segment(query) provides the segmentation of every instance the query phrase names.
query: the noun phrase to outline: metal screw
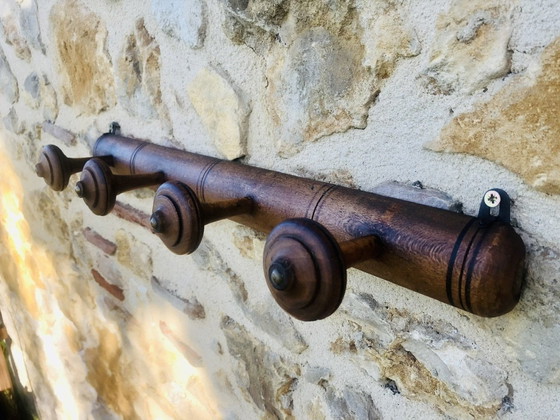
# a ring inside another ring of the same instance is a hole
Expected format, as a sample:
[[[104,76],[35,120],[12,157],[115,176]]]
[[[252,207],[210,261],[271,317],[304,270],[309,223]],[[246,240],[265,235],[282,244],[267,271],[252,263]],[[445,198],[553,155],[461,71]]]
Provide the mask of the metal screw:
[[[121,133],[121,128],[119,123],[117,122],[112,122],[110,125],[109,129],[109,133],[115,135],[120,135]]]
[[[152,228],[155,233],[162,233],[163,231],[163,220],[162,215],[160,211],[156,211],[151,215],[150,220],[150,224]]]
[[[489,207],[492,208],[496,207],[500,204],[501,200],[501,196],[500,195],[497,191],[493,190],[490,190],[485,193],[484,199],[484,203]]]
[[[293,277],[293,272],[292,267],[290,263],[286,261],[276,261],[270,266],[269,271],[269,279],[271,283],[274,288],[281,291],[287,289],[291,282]]]
[[[83,198],[85,193],[85,191],[83,183],[80,181],[78,182],[77,182],[74,189],[79,198]]]

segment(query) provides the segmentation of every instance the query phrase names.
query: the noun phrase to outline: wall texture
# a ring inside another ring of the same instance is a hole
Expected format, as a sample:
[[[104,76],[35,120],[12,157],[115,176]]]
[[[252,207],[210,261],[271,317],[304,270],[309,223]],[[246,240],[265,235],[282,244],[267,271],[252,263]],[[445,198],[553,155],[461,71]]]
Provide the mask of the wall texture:
[[[80,419],[215,419],[250,419],[557,418],[560,402],[560,3],[556,0],[166,0],[2,0],[0,10],[0,311],[7,313],[43,418]],[[94,140],[116,120],[125,134],[196,152],[372,191],[434,198],[431,188],[447,194],[446,205],[461,203],[464,213],[475,215],[484,190],[502,186],[513,197],[512,221],[528,247],[526,286],[520,303],[509,315],[485,320],[357,271],[349,272],[349,288],[339,311],[323,322],[296,322],[277,307],[264,284],[261,264],[264,236],[227,220],[208,226],[201,247],[192,256],[173,256],[147,229],[147,213],[151,208],[153,192],[145,189],[122,195],[112,215],[94,217],[72,191],[52,193],[33,172],[41,146],[54,142],[71,156],[88,155]],[[416,190],[397,186],[416,184]]]

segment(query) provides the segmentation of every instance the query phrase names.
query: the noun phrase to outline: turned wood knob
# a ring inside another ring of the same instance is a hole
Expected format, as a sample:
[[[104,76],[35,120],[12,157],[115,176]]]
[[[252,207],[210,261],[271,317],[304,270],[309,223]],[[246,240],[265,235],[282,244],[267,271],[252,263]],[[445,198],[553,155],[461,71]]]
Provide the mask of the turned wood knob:
[[[123,192],[138,188],[156,185],[162,182],[164,177],[162,172],[148,174],[134,175],[114,175],[107,164],[98,158],[92,158],[84,165],[80,181],[76,184],[75,189],[78,196],[82,198],[94,214],[99,215],[106,215],[112,210],[115,204],[117,195]]]
[[[374,234],[343,242],[339,244],[329,231],[318,222],[305,218],[287,219],[275,227],[270,234],[265,245],[263,266],[268,287],[277,303],[286,311],[299,320],[310,321],[322,319],[332,314],[340,305],[346,289],[346,272],[347,268],[376,256],[379,251],[379,240]]]
[[[55,191],[61,191],[68,185],[70,176],[75,173],[81,171],[85,164],[90,158],[69,158],[63,153],[61,149],[54,145],[47,145],[42,148],[41,155],[39,161],[36,165],[36,174],[40,177],[44,178],[45,182]],[[112,163],[112,156],[103,156],[97,158],[103,160],[108,163]]]
[[[212,222],[233,216],[251,212],[252,200],[248,198],[237,199],[214,203],[201,203],[192,189],[183,183],[176,181],[168,181],[161,185],[157,190],[153,206],[153,211],[150,220],[153,231],[171,251],[179,255],[191,253],[196,250],[202,239],[204,232],[204,226]]]

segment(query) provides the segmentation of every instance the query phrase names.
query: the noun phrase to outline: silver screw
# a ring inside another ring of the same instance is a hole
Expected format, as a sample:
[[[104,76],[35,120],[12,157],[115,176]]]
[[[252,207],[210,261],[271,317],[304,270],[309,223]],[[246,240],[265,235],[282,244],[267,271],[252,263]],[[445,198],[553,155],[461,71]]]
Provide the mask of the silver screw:
[[[78,181],[75,186],[75,191],[78,197],[83,198],[85,194],[85,190],[84,185],[82,181]]]
[[[484,202],[488,207],[493,208],[497,207],[500,203],[501,201],[501,197],[499,193],[494,190],[490,190],[485,193],[484,200]]]
[[[162,215],[161,211],[157,210],[151,215],[150,220],[150,224],[152,228],[154,233],[162,233],[163,231],[163,224]]]

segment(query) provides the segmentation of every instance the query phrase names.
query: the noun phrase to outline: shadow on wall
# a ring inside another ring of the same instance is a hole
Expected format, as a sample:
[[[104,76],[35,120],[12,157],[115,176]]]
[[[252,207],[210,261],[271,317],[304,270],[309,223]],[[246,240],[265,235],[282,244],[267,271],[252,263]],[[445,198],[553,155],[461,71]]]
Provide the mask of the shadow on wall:
[[[27,212],[30,193],[22,187],[22,180],[34,176],[25,167],[21,174],[12,164],[13,159],[4,139],[0,137],[0,167],[4,170],[0,182],[0,299],[2,310],[13,321],[17,346],[23,355],[25,368],[18,366],[18,370],[27,371],[37,399],[37,410],[46,417],[67,418],[114,418],[116,412],[126,418],[214,418],[218,417],[217,400],[209,391],[204,371],[193,366],[195,357],[188,358],[175,332],[187,330],[185,322],[172,312],[165,315],[166,322],[158,324],[163,310],[148,296],[131,299],[135,304],[124,302],[111,296],[105,297],[95,282],[84,280],[90,278],[90,264],[56,249],[56,237],[47,234],[48,246],[39,237],[42,224],[66,223],[52,212],[37,209]],[[35,213],[43,220],[36,222]]]

